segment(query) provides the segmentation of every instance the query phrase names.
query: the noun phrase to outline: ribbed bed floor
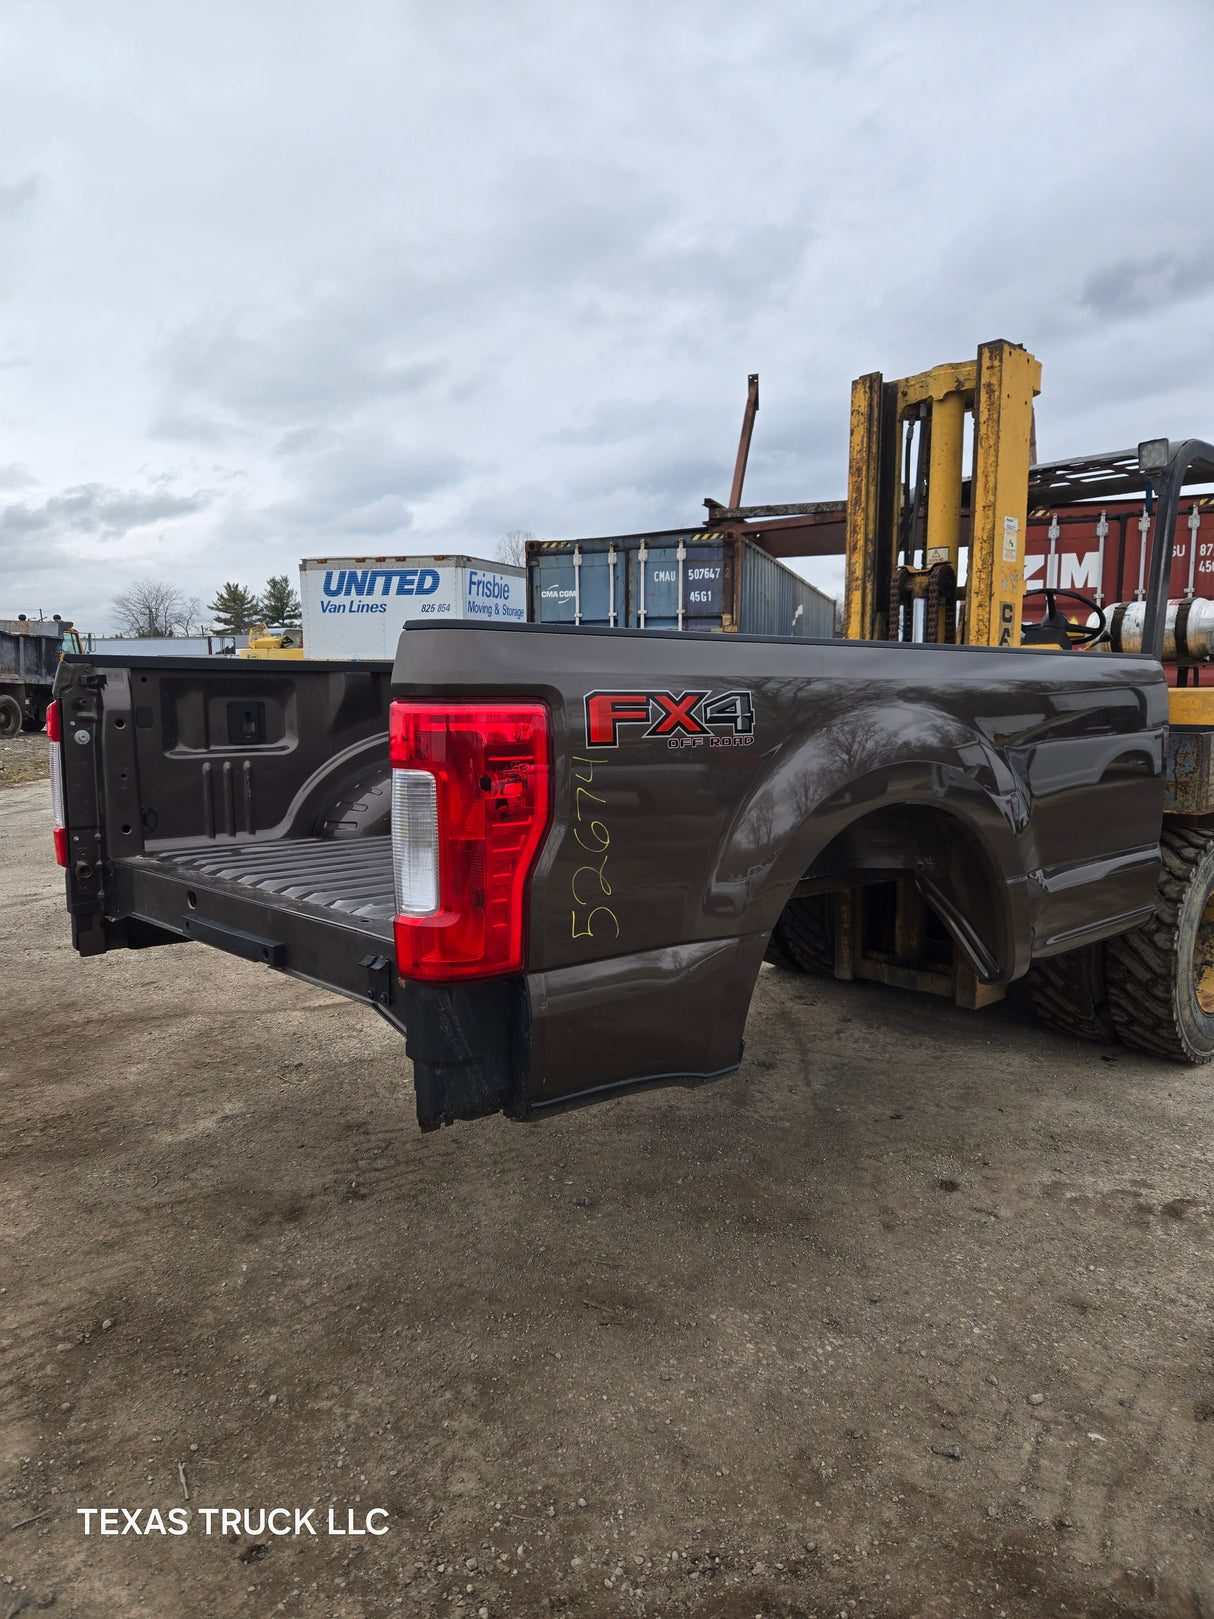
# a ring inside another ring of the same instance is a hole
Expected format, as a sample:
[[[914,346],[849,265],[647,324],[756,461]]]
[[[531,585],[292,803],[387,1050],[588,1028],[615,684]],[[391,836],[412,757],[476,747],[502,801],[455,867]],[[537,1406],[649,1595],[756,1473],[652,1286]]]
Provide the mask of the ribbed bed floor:
[[[161,863],[198,872],[202,877],[223,880],[294,902],[345,913],[360,919],[391,922],[396,910],[390,836],[379,836],[349,840],[301,839],[231,845],[156,856]]]

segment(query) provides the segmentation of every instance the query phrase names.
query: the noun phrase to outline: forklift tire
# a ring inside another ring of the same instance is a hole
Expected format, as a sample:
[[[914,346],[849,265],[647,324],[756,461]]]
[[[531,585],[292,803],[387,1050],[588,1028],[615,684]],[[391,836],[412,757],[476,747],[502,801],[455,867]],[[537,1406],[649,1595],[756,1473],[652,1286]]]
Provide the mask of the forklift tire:
[[[1109,1007],[1105,976],[1105,946],[1104,942],[1033,962],[1025,981],[1031,1003],[1039,1020],[1060,1034],[1104,1044],[1117,1043],[1117,1033]]]
[[[1160,839],[1162,869],[1154,917],[1136,930],[1107,941],[1106,970],[1110,1007],[1117,1031],[1126,1043],[1175,1061],[1201,1065],[1214,1061],[1214,834],[1198,829],[1165,827]]]
[[[22,708],[15,698],[8,694],[0,695],[0,737],[7,738],[18,734],[22,730],[23,718]]]
[[[835,961],[834,928],[831,904],[829,896],[814,896],[800,899],[791,899],[786,905],[772,933],[766,957],[769,962],[813,974],[833,977]]]

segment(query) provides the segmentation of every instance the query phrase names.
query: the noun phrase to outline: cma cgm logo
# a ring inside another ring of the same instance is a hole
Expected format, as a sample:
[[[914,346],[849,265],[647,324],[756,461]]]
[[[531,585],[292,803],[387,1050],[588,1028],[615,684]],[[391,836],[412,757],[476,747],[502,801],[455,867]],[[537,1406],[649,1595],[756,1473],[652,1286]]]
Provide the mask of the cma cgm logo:
[[[621,727],[645,726],[642,737],[666,739],[671,746],[745,746],[753,741],[754,711],[751,691],[735,690],[716,695],[699,689],[676,694],[669,691],[611,691],[591,691],[584,698],[587,744],[592,747],[618,747]]]

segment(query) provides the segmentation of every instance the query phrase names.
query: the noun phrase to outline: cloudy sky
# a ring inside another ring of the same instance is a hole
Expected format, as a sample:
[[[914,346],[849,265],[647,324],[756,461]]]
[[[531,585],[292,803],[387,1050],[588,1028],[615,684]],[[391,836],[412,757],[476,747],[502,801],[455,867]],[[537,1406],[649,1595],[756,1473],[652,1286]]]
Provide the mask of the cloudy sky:
[[[843,495],[849,380],[873,368],[895,377],[967,355],[994,336],[1024,342],[1045,365],[1038,438],[1043,459],[1165,435],[1214,434],[1214,122],[1205,78],[1214,38],[1211,0],[1050,0],[730,0],[452,0],[444,5],[368,0],[209,0],[205,6],[7,0],[0,14],[0,617],[44,609],[104,631],[115,591],[142,575],[172,581],[205,601],[229,577],[255,588],[310,555],[452,551],[489,555],[506,529],[563,537],[698,523],[705,494],[726,498],[748,371],[763,379],[746,499],[778,501]],[[841,569],[827,560],[805,570],[834,593]]]

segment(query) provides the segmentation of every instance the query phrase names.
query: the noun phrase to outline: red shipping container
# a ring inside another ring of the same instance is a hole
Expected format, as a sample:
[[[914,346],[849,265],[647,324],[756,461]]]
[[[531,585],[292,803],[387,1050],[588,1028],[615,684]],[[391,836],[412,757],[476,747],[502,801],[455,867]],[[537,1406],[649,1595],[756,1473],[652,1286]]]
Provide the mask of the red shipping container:
[[[1142,501],[1126,501],[1096,507],[1088,504],[1036,510],[1029,513],[1025,550],[1025,590],[1039,592],[1044,585],[1076,590],[1108,611],[1115,603],[1141,601],[1145,596],[1155,524],[1154,515],[1146,517]],[[1180,602],[1195,598],[1214,599],[1214,494],[1183,499],[1175,534],[1169,598]],[[1084,623],[1087,617],[1080,605],[1060,596],[1058,607],[1069,617]],[[1026,603],[1026,619],[1040,618],[1040,609]],[[1175,669],[1168,669],[1169,682],[1175,683]]]

